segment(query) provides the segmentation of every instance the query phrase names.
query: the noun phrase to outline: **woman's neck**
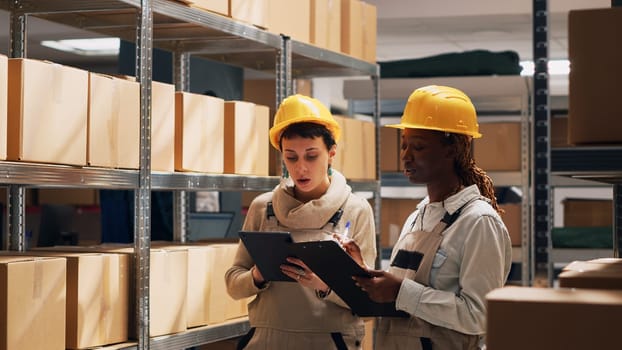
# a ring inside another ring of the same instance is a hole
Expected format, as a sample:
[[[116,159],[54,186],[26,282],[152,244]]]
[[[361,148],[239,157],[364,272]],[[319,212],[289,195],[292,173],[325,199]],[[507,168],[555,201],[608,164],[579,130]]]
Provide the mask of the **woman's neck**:
[[[457,180],[450,183],[436,184],[428,184],[427,189],[428,195],[430,199],[430,202],[441,202],[445,200],[451,196],[459,192],[463,187],[461,183]]]

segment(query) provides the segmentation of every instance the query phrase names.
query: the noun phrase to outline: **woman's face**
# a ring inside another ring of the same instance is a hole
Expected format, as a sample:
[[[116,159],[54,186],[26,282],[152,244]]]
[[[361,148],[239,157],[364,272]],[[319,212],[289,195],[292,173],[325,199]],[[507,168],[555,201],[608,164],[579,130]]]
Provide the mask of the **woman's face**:
[[[328,151],[322,137],[306,138],[298,136],[294,136],[290,138],[283,138],[281,142],[283,160],[291,178],[295,185],[296,197],[300,200],[307,201],[319,198],[325,193],[329,186],[330,182],[327,171],[329,164],[331,163],[336,151],[336,146],[334,146]]]
[[[453,174],[453,157],[450,147],[442,143],[443,133],[429,130],[417,129],[404,129],[402,135],[400,157],[404,166],[404,173],[409,179],[410,183],[427,184],[441,181],[450,174]]]

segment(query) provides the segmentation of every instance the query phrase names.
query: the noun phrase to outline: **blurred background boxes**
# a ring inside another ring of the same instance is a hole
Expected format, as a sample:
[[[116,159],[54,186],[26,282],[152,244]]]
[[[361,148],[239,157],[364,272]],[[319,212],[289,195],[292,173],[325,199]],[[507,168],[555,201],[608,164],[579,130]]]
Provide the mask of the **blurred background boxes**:
[[[571,144],[622,144],[622,124],[620,120],[621,115],[619,103],[619,83],[622,79],[622,46],[610,44],[618,42],[622,31],[622,8],[618,7],[570,11],[568,17],[568,54],[571,65],[569,76],[568,139]]]
[[[157,82],[152,82],[152,90],[151,143],[151,170],[156,171],[174,172],[175,168],[175,89],[174,85]]]
[[[6,56],[0,54],[0,160],[3,160],[7,158],[7,107],[8,71],[8,60]]]
[[[229,174],[234,174],[253,175],[256,168],[257,154],[260,141],[258,137],[263,137],[262,141],[268,139],[266,132],[257,133],[256,125],[255,104],[249,102],[239,101],[226,101],[224,105],[224,173]],[[260,124],[266,126],[265,120],[262,120]]]
[[[483,138],[474,139],[474,156],[477,166],[481,168],[485,171],[520,171],[521,167],[521,123],[509,122],[507,123],[480,123],[479,128]]]
[[[558,275],[560,287],[571,288],[603,289],[622,290],[622,259],[612,258],[602,258],[586,261],[575,261],[564,267],[562,272]]]

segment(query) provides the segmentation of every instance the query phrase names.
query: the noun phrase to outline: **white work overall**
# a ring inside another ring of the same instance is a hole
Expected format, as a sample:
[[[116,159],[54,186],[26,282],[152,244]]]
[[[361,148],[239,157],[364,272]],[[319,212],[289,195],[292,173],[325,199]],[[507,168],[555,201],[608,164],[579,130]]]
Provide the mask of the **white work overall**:
[[[381,318],[378,325],[377,333],[376,348],[384,350],[396,349],[429,350],[478,350],[479,336],[463,334],[450,329],[434,325],[414,316],[409,318]],[[444,229],[453,222],[461,212],[461,208],[453,215],[447,215],[429,232],[422,230],[416,230],[405,235],[397,242],[393,250],[389,272],[395,275],[412,280],[429,287],[429,277],[437,251],[442,241]]]
[[[241,339],[237,349],[252,350],[294,349],[311,350],[320,349],[327,350],[331,349],[344,350],[361,350],[362,340],[365,331],[362,320],[358,326],[352,328],[350,332],[315,331],[311,330],[285,331],[273,328],[260,327],[251,329],[249,333]],[[291,282],[271,282],[269,298],[283,299],[288,295],[291,299],[292,289],[296,289],[300,299],[299,308],[290,310],[290,314],[281,316],[289,319],[289,324],[305,321],[300,317],[305,314],[312,314],[315,307],[338,307],[331,302],[319,299],[313,290]],[[294,230],[280,225],[269,208],[266,220],[261,224],[261,231],[289,231],[294,242],[302,242],[332,239],[333,233],[337,232],[338,224],[341,216],[341,212],[336,213],[326,225],[320,229],[298,229]],[[344,320],[334,319],[327,319],[324,323],[325,329],[340,329]],[[348,310],[344,309],[348,320],[356,317]],[[343,229],[343,225],[339,225],[341,232]],[[261,297],[268,297],[267,293]],[[270,348],[265,344],[271,344]]]

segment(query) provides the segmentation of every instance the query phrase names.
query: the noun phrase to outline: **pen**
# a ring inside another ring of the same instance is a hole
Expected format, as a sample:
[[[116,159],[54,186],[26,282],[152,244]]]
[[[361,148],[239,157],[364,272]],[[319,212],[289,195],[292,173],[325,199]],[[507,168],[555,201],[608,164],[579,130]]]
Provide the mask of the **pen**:
[[[351,221],[348,220],[346,224],[342,233],[342,236],[345,238],[349,238],[349,230],[351,225]]]

